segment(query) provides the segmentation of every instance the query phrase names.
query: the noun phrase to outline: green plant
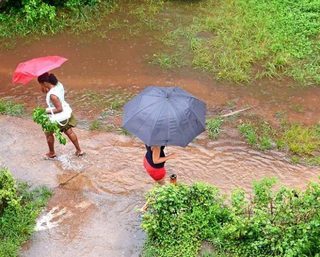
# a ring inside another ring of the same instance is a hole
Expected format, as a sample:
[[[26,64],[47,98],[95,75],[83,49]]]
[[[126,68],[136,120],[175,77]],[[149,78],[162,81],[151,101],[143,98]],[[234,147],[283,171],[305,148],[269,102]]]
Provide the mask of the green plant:
[[[217,139],[221,131],[221,127],[223,123],[223,119],[221,117],[217,117],[217,118],[208,119],[206,122],[207,126],[208,135],[210,139]]]
[[[275,133],[273,129],[270,125],[269,123],[256,119],[255,123],[249,122],[245,122],[243,123],[238,126],[240,133],[244,136],[246,140],[250,145],[255,147],[263,151],[271,149],[273,147],[274,141]]]
[[[14,207],[18,205],[18,200],[16,190],[16,184],[12,176],[8,170],[3,168],[1,169],[0,170],[0,215],[3,213],[4,209],[10,206]]]
[[[143,215],[142,227],[147,233],[147,239],[143,253],[143,257],[169,257],[173,256],[190,257],[197,256],[200,244],[204,240],[213,244],[214,252],[208,256],[239,256],[248,257],[255,256],[259,257],[276,256],[319,256],[320,248],[320,204],[318,200],[320,196],[320,183],[310,183],[305,191],[299,191],[283,187],[277,190],[272,189],[277,181],[273,178],[267,178],[254,183],[252,197],[248,198],[243,190],[238,189],[233,192],[230,200],[225,200],[214,187],[198,183],[190,186],[179,184],[177,186],[171,185],[156,188],[147,194],[149,205],[147,212]]]
[[[22,104],[18,104],[11,102],[13,101],[1,100],[0,98],[0,114],[5,114],[15,116],[21,116],[24,112],[24,107]]]
[[[102,121],[96,120],[95,120],[91,122],[90,125],[89,129],[92,130],[100,130],[102,125],[101,122]]]
[[[257,135],[254,127],[249,123],[243,123],[238,127],[241,134],[246,138],[247,142],[251,145],[256,145],[257,143]]]
[[[58,125],[59,124],[55,122],[51,122],[47,113],[46,114],[46,110],[42,108],[35,108],[32,115],[35,122],[41,126],[44,132],[53,133],[61,144],[65,145],[66,143],[66,139],[62,134]]]
[[[51,193],[46,187],[41,187],[30,190],[30,186],[24,183],[16,183],[11,174],[7,169],[2,168],[0,171],[0,201],[2,201],[2,207],[4,207],[0,213],[0,257],[14,257],[18,256],[18,252],[21,245],[28,240],[34,229],[35,221],[51,195]],[[3,205],[4,201],[7,204]]]
[[[297,124],[293,124],[286,128],[281,138],[282,141],[284,145],[288,147],[288,148],[292,153],[300,156],[307,155],[313,155],[315,151],[319,151],[320,147],[320,136],[318,133],[317,127],[305,127],[301,125]]]

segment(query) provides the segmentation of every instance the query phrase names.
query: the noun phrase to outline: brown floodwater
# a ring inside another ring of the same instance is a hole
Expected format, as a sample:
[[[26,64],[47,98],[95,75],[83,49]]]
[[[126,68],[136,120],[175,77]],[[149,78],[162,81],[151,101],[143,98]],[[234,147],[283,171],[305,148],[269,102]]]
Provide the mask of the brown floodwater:
[[[48,149],[40,128],[29,119],[25,119],[0,116],[0,165],[8,166],[17,178],[30,182],[34,185],[46,185],[54,189],[54,195],[39,220],[33,238],[24,246],[21,256],[67,256],[87,257],[108,256],[139,256],[145,237],[140,228],[141,215],[135,210],[143,205],[145,192],[152,188],[153,182],[143,169],[142,160],[145,151],[142,143],[135,139],[113,133],[90,132],[85,130],[76,129],[81,145],[88,155],[77,159],[73,154],[74,150],[70,142],[66,146],[56,145],[59,158],[54,161],[46,161],[41,158]],[[272,121],[277,113],[285,113],[289,120],[312,124],[318,122],[320,111],[320,88],[294,88],[292,82],[285,80],[262,80],[247,86],[233,85],[216,81],[207,74],[190,70],[186,68],[173,71],[164,70],[147,62],[146,57],[153,54],[153,48],[160,47],[147,35],[124,39],[120,32],[111,32],[106,39],[63,34],[28,42],[19,41],[13,50],[0,50],[0,98],[11,99],[23,103],[30,109],[44,104],[44,97],[35,81],[26,86],[12,86],[11,81],[12,72],[20,61],[43,55],[62,55],[70,60],[54,72],[67,88],[67,99],[76,107],[75,112],[81,119],[95,118],[101,110],[96,111],[82,107],[83,103],[78,98],[89,89],[102,94],[107,89],[115,89],[136,93],[148,85],[180,86],[205,101],[210,109],[218,109],[222,106],[234,105],[234,109],[249,105],[254,106],[253,111]],[[231,190],[240,186],[250,193],[253,180],[273,176],[278,178],[281,184],[303,189],[309,181],[317,180],[319,169],[300,165],[293,165],[288,161],[283,153],[271,152],[262,153],[251,149],[231,130],[226,130],[222,138],[215,142],[207,142],[205,134],[185,149],[168,147],[167,151],[178,153],[178,158],[167,163],[169,174],[176,173],[180,182],[191,183],[197,181],[202,181],[215,185],[224,193],[229,194]]]
[[[246,86],[237,85],[213,80],[210,75],[185,68],[177,69],[173,71],[162,69],[155,65],[149,64],[147,57],[152,55],[159,45],[151,36],[146,35],[133,38],[123,38],[123,33],[117,31],[109,33],[107,38],[102,38],[83,35],[77,36],[66,34],[57,35],[32,42],[20,40],[14,50],[0,50],[0,98],[13,99],[24,104],[30,108],[44,103],[36,79],[26,86],[13,86],[11,82],[12,73],[19,62],[40,56],[49,55],[62,55],[70,60],[54,72],[67,88],[67,99],[73,103],[75,99],[71,96],[88,89],[103,93],[105,89],[115,88],[120,89],[131,90],[134,94],[148,85],[179,86],[187,90],[207,102],[208,106],[213,108],[230,105],[240,108],[248,105],[253,106],[254,112],[261,115],[271,121],[275,119],[276,114],[282,114],[291,121],[298,121],[307,124],[313,124],[319,122],[320,108],[320,88],[298,88],[291,80],[272,80],[266,79],[253,82]]]

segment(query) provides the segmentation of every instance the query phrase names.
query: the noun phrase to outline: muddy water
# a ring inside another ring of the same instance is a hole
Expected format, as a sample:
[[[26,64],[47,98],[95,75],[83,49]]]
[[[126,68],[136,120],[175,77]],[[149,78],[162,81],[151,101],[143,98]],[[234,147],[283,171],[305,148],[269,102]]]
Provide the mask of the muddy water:
[[[17,64],[21,61],[44,55],[60,55],[70,59],[62,67],[54,71],[64,84],[69,92],[78,92],[85,89],[95,90],[99,91],[110,88],[121,88],[137,92],[147,85],[179,85],[205,101],[211,107],[226,105],[234,105],[239,108],[248,105],[254,106],[254,111],[272,121],[277,113],[282,113],[290,120],[311,124],[319,121],[320,107],[319,109],[320,88],[292,88],[293,82],[284,80],[264,80],[256,81],[248,86],[232,85],[213,80],[210,75],[185,68],[172,71],[163,70],[156,66],[148,63],[148,58],[154,53],[155,49],[159,49],[159,44],[147,33],[143,36],[138,36],[134,38],[124,38],[123,31],[108,32],[106,39],[90,35],[75,36],[66,34],[48,37],[32,42],[19,41],[15,50],[0,51],[0,97],[10,98],[24,103],[31,108],[38,104],[43,103],[37,83],[33,81],[29,86],[12,86],[11,81],[11,75]],[[72,95],[68,99],[73,102]]]
[[[42,154],[47,150],[44,137],[38,127],[30,120],[0,116],[0,148],[1,164],[9,167],[16,177],[39,185],[45,184],[56,190],[54,195],[45,211],[38,221],[37,230],[32,239],[23,249],[21,256],[81,256],[85,257],[108,256],[139,256],[145,236],[139,227],[141,218],[136,209],[143,206],[143,194],[153,186],[152,181],[145,172],[142,165],[142,158],[145,151],[143,145],[139,141],[129,137],[109,133],[96,133],[80,130],[76,130],[82,146],[88,154],[81,158],[73,157],[73,146],[69,143],[64,147],[57,145],[58,160],[52,161],[46,161],[41,159]],[[196,181],[204,181],[217,186],[222,192],[227,194],[234,188],[241,187],[250,193],[252,181],[268,176],[277,177],[281,184],[303,189],[309,181],[314,181],[320,173],[318,168],[308,168],[286,162],[284,156],[278,153],[270,153],[264,154],[250,149],[243,143],[234,138],[231,134],[216,142],[203,144],[204,135],[185,149],[169,147],[168,151],[177,153],[179,157],[167,163],[169,174],[177,173],[179,181],[189,183]]]

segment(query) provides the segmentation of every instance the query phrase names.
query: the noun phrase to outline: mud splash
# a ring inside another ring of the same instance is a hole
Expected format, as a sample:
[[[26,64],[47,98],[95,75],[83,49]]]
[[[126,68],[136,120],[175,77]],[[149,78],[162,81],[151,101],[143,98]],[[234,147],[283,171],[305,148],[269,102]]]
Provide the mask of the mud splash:
[[[142,165],[142,160],[145,150],[143,145],[138,141],[132,138],[110,133],[96,133],[80,130],[76,130],[87,155],[81,158],[74,157],[72,144],[68,143],[66,147],[57,146],[58,161],[46,161],[41,159],[42,154],[46,151],[45,139],[36,124],[29,120],[4,116],[0,116],[0,145],[1,164],[9,167],[17,178],[29,181],[35,184],[45,184],[55,189],[55,193],[43,215],[39,218],[37,230],[32,239],[24,248],[21,256],[113,256],[139,256],[145,237],[139,226],[140,222],[140,214],[135,210],[143,205],[143,194],[153,186],[152,181],[145,172]],[[297,165],[292,165],[284,159],[282,154],[272,152],[265,154],[249,149],[246,145],[230,135],[225,139],[203,145],[195,142],[185,149],[169,147],[168,151],[177,153],[179,157],[167,163],[169,174],[176,173],[180,182],[191,183],[195,181],[203,181],[216,185],[223,192],[228,194],[234,188],[241,187],[250,193],[252,181],[268,176],[273,176],[278,178],[281,184],[297,188],[303,188],[310,181],[316,180],[320,172],[318,168],[313,168]]]

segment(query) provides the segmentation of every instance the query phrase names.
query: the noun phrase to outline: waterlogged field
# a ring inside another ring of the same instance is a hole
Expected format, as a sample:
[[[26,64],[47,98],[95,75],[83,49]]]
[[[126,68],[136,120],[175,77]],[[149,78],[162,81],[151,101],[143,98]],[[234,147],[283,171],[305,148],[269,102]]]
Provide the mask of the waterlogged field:
[[[230,1],[209,0],[196,2],[188,1],[180,1],[176,3],[171,1],[155,4],[149,1],[149,6],[140,7],[134,12],[138,18],[147,24],[153,29],[157,29],[163,33],[158,39],[167,47],[157,53],[153,57],[153,62],[165,68],[173,68],[187,65],[213,74],[215,78],[228,80],[239,83],[247,82],[266,77],[273,78],[290,77],[304,85],[314,85],[320,83],[319,70],[319,48],[320,6],[319,1],[283,1],[279,0],[265,1],[254,1],[236,0]]]
[[[320,81],[320,49],[319,40],[320,18],[320,3],[316,0],[300,0],[296,1],[282,0],[260,1],[232,0],[228,1],[216,0],[190,1],[129,1],[69,0],[64,3],[57,1],[53,6],[50,1],[30,0],[14,5],[11,0],[0,11],[0,38],[4,39],[30,35],[43,35],[56,33],[61,31],[78,33],[85,32],[91,32],[99,36],[106,38],[111,30],[127,30],[126,37],[138,36],[147,33],[161,44],[148,59],[149,63],[157,64],[166,69],[178,68],[188,66],[211,74],[215,78],[240,83],[246,83],[263,78],[277,78],[290,77],[302,85],[317,85]],[[7,40],[2,40],[3,47],[11,48],[11,43]]]

